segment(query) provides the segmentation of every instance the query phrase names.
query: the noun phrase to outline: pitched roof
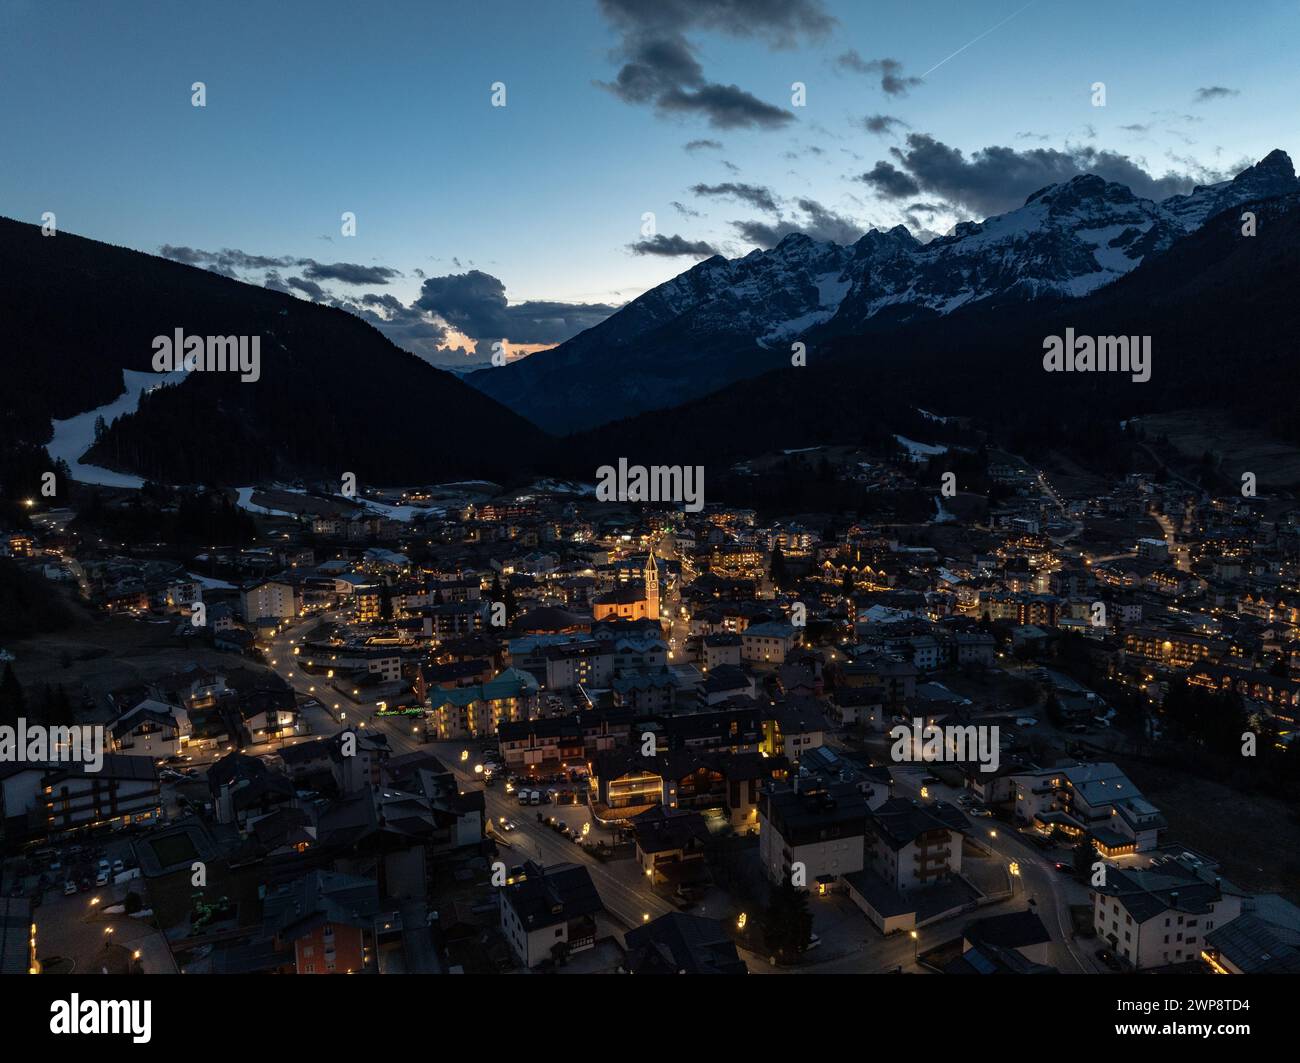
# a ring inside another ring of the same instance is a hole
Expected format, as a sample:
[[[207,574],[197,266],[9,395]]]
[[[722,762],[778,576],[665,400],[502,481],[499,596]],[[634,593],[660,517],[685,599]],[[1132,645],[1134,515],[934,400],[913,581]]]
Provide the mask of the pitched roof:
[[[624,964],[625,970],[635,974],[748,974],[747,967],[740,958],[721,921],[672,911],[625,934],[627,957]]]

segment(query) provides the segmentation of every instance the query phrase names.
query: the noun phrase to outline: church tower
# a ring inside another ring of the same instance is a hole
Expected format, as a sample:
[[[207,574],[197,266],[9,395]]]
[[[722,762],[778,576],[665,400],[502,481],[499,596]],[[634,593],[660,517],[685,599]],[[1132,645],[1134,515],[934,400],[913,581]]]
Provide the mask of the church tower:
[[[646,614],[648,618],[658,621],[660,617],[658,568],[653,548],[650,552],[644,574],[646,606]]]

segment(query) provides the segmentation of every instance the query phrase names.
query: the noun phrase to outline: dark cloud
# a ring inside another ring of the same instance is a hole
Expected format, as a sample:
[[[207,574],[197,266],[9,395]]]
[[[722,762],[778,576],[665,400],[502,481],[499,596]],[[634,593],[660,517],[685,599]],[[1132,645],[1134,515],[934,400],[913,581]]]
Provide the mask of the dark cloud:
[[[1051,138],[1046,134],[1039,134],[1031,132],[1020,132],[1016,134],[1016,139],[1031,139],[1039,141],[1046,141]]]
[[[691,241],[679,235],[656,234],[652,237],[629,245],[629,250],[638,255],[649,255],[669,257],[691,256],[702,258],[710,257],[719,253],[714,247],[705,241]]]
[[[165,245],[159,249],[165,257],[283,293],[299,293],[313,301],[347,310],[366,320],[397,345],[438,365],[462,363],[468,352],[441,348],[447,340],[449,325],[478,343],[480,352],[489,349],[492,340],[501,339],[518,344],[551,344],[560,342],[607,318],[617,307],[601,304],[573,304],[539,300],[509,306],[501,280],[473,269],[466,274],[424,278],[419,298],[407,305],[391,293],[335,296],[318,281],[329,281],[351,285],[385,285],[402,273],[394,268],[346,263],[321,263],[309,258],[260,256],[230,249],[213,252],[183,246]],[[302,275],[285,276],[282,271],[302,267]]]
[[[1144,134],[1149,131],[1151,127],[1145,124],[1135,123],[1134,124],[1122,125],[1119,129],[1137,134]]]
[[[1203,103],[1218,99],[1236,96],[1240,94],[1238,90],[1233,89],[1222,86],[1216,86],[1201,87],[1196,90],[1194,102]]]
[[[411,306],[435,315],[475,341],[506,339],[515,344],[533,344],[558,343],[602,321],[617,308],[602,304],[571,304],[547,301],[529,301],[509,306],[504,285],[498,278],[478,270],[471,270],[466,273],[428,278],[423,282],[420,295]]]
[[[414,304],[406,305],[390,293],[379,294],[367,293],[360,298],[359,302],[345,307],[373,325],[396,345],[435,363],[448,364],[456,360],[455,354],[463,356],[464,352],[439,350],[447,339],[447,329],[431,315]]]
[[[917,194],[922,189],[916,180],[887,161],[881,160],[876,163],[872,170],[862,174],[858,179],[866,183],[888,198],[904,198]]]
[[[908,128],[908,123],[896,117],[882,114],[873,114],[862,119],[862,125],[868,132],[878,135],[889,134],[895,126]]]
[[[215,252],[183,246],[164,244],[158,249],[161,256],[185,264],[214,268],[223,273],[244,269],[250,270],[284,268],[301,265],[305,261],[291,257],[277,258],[250,254],[237,249],[225,249]]]
[[[779,207],[775,196],[768,188],[739,182],[725,182],[712,185],[701,183],[695,185],[690,189],[695,196],[729,196],[749,204],[757,209],[777,214]]]
[[[323,301],[328,297],[325,289],[313,281],[298,277],[289,277],[286,282],[289,288],[304,293],[313,301]]]
[[[352,285],[372,284],[385,285],[393,278],[401,276],[400,271],[388,267],[378,266],[366,266],[350,263],[340,263],[327,264],[306,260],[305,276],[317,280],[333,280]]]
[[[835,63],[839,68],[865,75],[879,75],[881,90],[892,96],[906,95],[909,89],[922,83],[922,78],[902,75],[903,63],[891,58],[866,60],[854,49],[850,49],[836,58]]]
[[[942,198],[951,204],[986,216],[1017,208],[1031,194],[1050,184],[1063,182],[1086,172],[1128,186],[1139,196],[1156,199],[1191,191],[1197,182],[1187,174],[1169,172],[1162,176],[1153,176],[1127,156],[1108,150],[1099,150],[1089,146],[1070,146],[1063,150],[1040,148],[1018,151],[1009,147],[991,146],[972,153],[970,157],[926,134],[908,134],[905,148],[889,149],[898,166],[883,160],[860,178],[888,198],[906,198],[922,191]]]
[[[599,84],[630,104],[652,106],[662,114],[695,114],[704,117],[715,128],[778,128],[794,120],[792,112],[764,101],[736,85],[725,85],[709,81],[686,34],[698,31],[717,31],[733,37],[761,39],[774,48],[792,47],[800,37],[818,37],[828,32],[835,22],[823,9],[821,0],[654,0],[599,0],[604,17],[623,35],[614,56],[622,64],[613,82]]]
[[[754,220],[732,222],[734,228],[745,240],[762,248],[772,248],[791,233],[801,233],[819,241],[830,241],[841,244],[852,244],[862,235],[863,227],[853,220],[829,210],[816,200],[801,198],[794,202],[804,217],[783,217],[772,223]]]
[[[723,145],[720,141],[709,139],[697,139],[687,142],[684,146],[684,150],[688,152],[693,152],[706,149],[721,150]]]
[[[688,207],[684,204],[678,201],[673,201],[669,204],[680,214],[685,217],[696,218],[703,216],[701,212]]]
[[[766,103],[735,85],[704,84],[696,88],[673,88],[660,95],[655,102],[657,108],[664,113],[689,113],[704,115],[712,127],[720,129],[752,128],[767,129],[780,128],[795,118],[790,111]]]
[[[228,276],[236,276],[239,271],[273,270],[301,268],[305,277],[316,282],[333,280],[348,284],[387,284],[391,279],[402,276],[399,270],[382,266],[367,266],[351,263],[321,263],[313,259],[288,256],[276,257],[251,254],[237,249],[223,249],[215,252],[183,246],[164,244],[158,250],[163,257],[190,265],[201,266]]]
[[[714,30],[740,38],[761,38],[774,47],[793,47],[799,36],[822,37],[836,25],[836,20],[826,12],[820,0],[653,0],[600,0],[600,6],[606,17],[620,30],[658,32],[694,29]]]

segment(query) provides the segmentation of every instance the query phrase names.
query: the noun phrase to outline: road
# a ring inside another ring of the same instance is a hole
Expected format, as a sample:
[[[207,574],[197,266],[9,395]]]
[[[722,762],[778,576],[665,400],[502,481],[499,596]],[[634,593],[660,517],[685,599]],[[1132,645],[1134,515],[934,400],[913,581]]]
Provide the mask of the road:
[[[997,819],[969,817],[971,824],[970,837],[994,852],[1009,866],[1014,861],[1020,870],[1019,882],[1013,882],[1013,910],[1019,910],[1029,899],[1052,938],[1052,965],[1064,973],[1095,973],[1097,969],[1073,940],[1073,926],[1069,909],[1072,904],[1087,903],[1087,888],[1070,876],[1055,870],[1055,862],[1072,858],[1040,850],[1019,836],[1015,829]],[[929,787],[932,798],[954,804],[964,791],[938,783]]]
[[[269,656],[277,672],[299,692],[319,699],[332,714],[385,733],[395,754],[429,751],[454,772],[464,790],[483,789],[486,809],[503,860],[510,867],[534,858],[545,865],[568,862],[586,865],[607,912],[628,929],[677,909],[648,886],[636,862],[625,858],[605,863],[537,820],[537,812],[556,816],[578,829],[589,820],[588,806],[523,806],[502,787],[485,787],[473,770],[477,750],[474,742],[423,743],[421,727],[413,733],[407,717],[375,717],[375,708],[318,684],[319,677],[305,676],[294,665],[293,646],[309,627],[304,625],[284,633],[272,642]],[[1094,973],[1096,969],[1071,940],[1070,904],[1086,901],[1086,889],[1074,880],[1055,871],[1052,862],[995,820],[974,820],[976,837],[1005,860],[1019,863],[1024,895],[1037,901],[1037,909],[1053,939],[1052,963],[1061,971]],[[913,943],[906,935],[880,940],[865,925],[861,951],[808,969],[812,971],[886,971],[912,964]],[[968,913],[922,931],[922,947],[955,937],[966,922],[977,917]],[[508,833],[495,829],[503,818],[517,825]],[[954,802],[958,792],[935,796]],[[462,763],[460,753],[468,748],[470,756]],[[751,963],[751,970],[764,965]]]
[[[1153,511],[1151,515],[1160,526],[1171,557],[1174,561],[1176,568],[1181,571],[1191,571],[1191,564],[1187,546],[1180,546],[1177,540],[1177,532],[1172,519],[1162,512]]]
[[[510,867],[533,858],[545,866],[566,862],[581,864],[587,867],[607,912],[626,927],[640,925],[648,914],[651,919],[676,910],[672,904],[663,899],[649,886],[635,861],[625,858],[604,862],[586,852],[584,848],[536,820],[539,811],[546,817],[553,815],[580,831],[590,818],[587,805],[551,806],[520,806],[515,795],[506,793],[503,787],[484,787],[473,772],[473,756],[462,764],[457,753],[465,743],[432,743],[426,747],[453,769],[465,790],[482,789],[485,794],[486,810],[504,862]],[[514,831],[505,832],[498,829],[502,818],[516,824]],[[593,824],[590,837],[595,837],[599,829]]]
[[[286,631],[271,642],[268,657],[275,671],[302,695],[319,699],[338,726],[354,725],[385,734],[394,753],[431,752],[455,773],[463,791],[484,790],[487,816],[494,826],[504,817],[518,826],[511,832],[493,831],[504,861],[511,866],[535,858],[545,865],[568,862],[586,865],[608,913],[629,928],[642,923],[648,913],[651,920],[676,909],[647,886],[636,862],[625,858],[605,863],[535,819],[538,811],[556,815],[578,829],[590,816],[586,805],[521,807],[514,796],[506,794],[503,787],[485,787],[473,770],[475,743],[423,743],[423,725],[414,725],[409,717],[376,717],[376,708],[335,689],[323,677],[305,675],[295,666],[294,648],[315,623],[336,619],[339,614],[330,612]],[[459,752],[470,748],[471,757],[462,764]]]

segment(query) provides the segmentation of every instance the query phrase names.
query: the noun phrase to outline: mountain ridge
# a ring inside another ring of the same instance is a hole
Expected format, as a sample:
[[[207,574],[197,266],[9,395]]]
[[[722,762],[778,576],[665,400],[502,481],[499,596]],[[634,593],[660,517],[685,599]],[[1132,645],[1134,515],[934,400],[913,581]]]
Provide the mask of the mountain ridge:
[[[471,475],[506,476],[552,446],[545,433],[477,390],[392,343],[354,314],[231,279],[206,270],[64,232],[46,238],[36,226],[0,217],[0,364],[0,379],[23,381],[0,397],[6,441],[39,447],[51,439],[52,422],[105,405],[122,393],[123,369],[152,371],[153,338],[181,327],[190,335],[261,335],[262,379],[242,384],[235,374],[194,372],[179,385],[150,392],[137,412],[117,418],[86,459],[95,464],[173,483],[248,483],[288,474],[353,472],[369,482],[433,482]],[[202,444],[176,446],[178,438]]]
[[[1231,179],[1158,201],[1141,198],[1124,185],[1088,173],[1035,191],[1020,208],[976,222],[965,222],[928,244],[921,244],[902,226],[871,230],[850,246],[816,241],[804,234],[789,234],[773,248],[730,260],[715,255],[646,293],[598,325],[556,347],[510,365],[469,374],[467,381],[551,432],[561,434],[688,401],[724,385],[789,363],[791,343],[803,341],[810,352],[837,336],[888,328],[952,312],[977,302],[1025,302],[1079,298],[1117,280],[1203,224],[1207,218],[1243,202],[1279,196],[1300,190],[1289,155],[1278,149]]]

